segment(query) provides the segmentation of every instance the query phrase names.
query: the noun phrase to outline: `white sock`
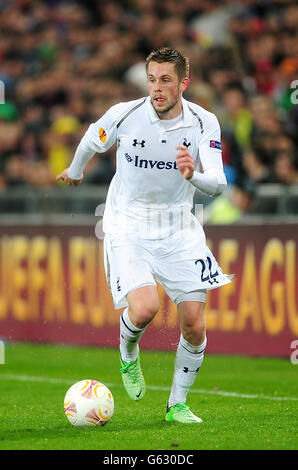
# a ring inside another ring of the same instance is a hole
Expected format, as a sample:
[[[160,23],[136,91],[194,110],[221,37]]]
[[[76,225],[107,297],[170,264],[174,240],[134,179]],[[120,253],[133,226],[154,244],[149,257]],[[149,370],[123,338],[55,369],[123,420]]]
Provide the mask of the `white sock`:
[[[127,307],[123,312],[120,318],[120,348],[121,358],[126,362],[136,361],[139,349],[138,343],[142,336],[145,331],[146,327],[142,329],[138,328],[131,322],[128,311]]]
[[[173,381],[168,405],[170,407],[178,403],[185,403],[187,395],[196,378],[198,372],[202,364],[204,357],[204,353],[207,343],[207,337],[201,345],[197,346],[192,345],[184,339],[182,335],[181,335],[175,358],[174,373]]]

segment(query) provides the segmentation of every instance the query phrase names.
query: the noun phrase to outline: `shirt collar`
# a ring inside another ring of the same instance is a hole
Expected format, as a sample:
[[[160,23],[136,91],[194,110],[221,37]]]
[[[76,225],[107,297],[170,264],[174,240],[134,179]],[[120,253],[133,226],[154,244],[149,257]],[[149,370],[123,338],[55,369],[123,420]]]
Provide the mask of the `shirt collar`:
[[[188,102],[182,97],[183,115],[183,119],[177,124],[177,128],[184,127],[191,127],[193,124],[193,116],[188,106]],[[160,119],[157,114],[151,102],[151,99],[149,95],[146,100],[146,103],[150,118],[152,123],[154,123],[160,121]]]

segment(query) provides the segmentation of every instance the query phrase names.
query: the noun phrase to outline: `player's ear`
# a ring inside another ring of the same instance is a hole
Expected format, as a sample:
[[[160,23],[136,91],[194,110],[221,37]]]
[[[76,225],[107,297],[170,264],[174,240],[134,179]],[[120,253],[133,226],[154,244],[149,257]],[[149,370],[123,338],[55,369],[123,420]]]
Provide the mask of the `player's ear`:
[[[189,84],[189,80],[190,81],[188,77],[186,77],[182,80],[181,85],[181,91],[184,92],[187,88]]]

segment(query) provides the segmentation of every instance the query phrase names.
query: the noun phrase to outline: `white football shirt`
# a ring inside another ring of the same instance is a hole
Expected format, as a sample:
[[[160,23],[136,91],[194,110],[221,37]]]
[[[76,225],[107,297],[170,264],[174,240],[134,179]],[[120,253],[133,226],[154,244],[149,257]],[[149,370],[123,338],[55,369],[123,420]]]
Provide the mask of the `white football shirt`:
[[[181,116],[169,121],[160,120],[151,103],[150,96],[136,100],[114,105],[96,122],[90,125],[80,144],[81,149],[91,156],[97,152],[101,153],[106,151],[117,141],[116,172],[109,187],[103,221],[103,232],[112,234],[129,233],[146,238],[163,238],[176,231],[194,223],[203,234],[203,230],[191,213],[195,187],[180,174],[176,161],[177,146],[185,145],[195,160],[196,170],[205,172],[211,170],[222,173],[224,179],[220,140],[220,127],[216,116],[198,105],[182,99],[183,111]],[[74,159],[68,171],[69,176],[74,179],[80,179],[86,162]]]

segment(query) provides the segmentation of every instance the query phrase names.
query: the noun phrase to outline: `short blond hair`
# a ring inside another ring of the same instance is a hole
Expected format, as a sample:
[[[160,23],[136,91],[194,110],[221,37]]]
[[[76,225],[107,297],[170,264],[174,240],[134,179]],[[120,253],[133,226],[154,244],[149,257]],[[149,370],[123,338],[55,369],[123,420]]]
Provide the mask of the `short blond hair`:
[[[164,47],[158,49],[151,52],[146,59],[146,70],[148,73],[148,66],[150,62],[164,63],[165,62],[173,63],[175,67],[176,72],[178,76],[179,81],[182,81],[185,77],[189,77],[189,59],[183,55],[178,51],[169,47]]]

